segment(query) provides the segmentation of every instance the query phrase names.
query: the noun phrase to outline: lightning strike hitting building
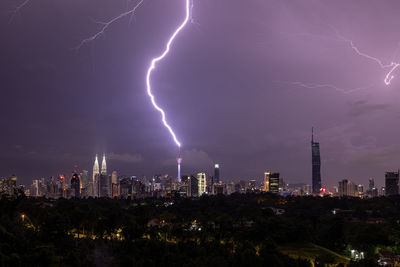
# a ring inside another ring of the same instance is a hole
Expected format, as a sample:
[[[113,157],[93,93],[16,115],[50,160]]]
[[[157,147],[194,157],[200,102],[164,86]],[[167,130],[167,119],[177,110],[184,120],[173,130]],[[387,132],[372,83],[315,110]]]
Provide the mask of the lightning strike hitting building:
[[[146,75],[146,87],[147,93],[150,99],[153,106],[161,115],[161,120],[164,126],[166,127],[178,148],[179,152],[177,160],[178,166],[178,181],[180,181],[180,167],[182,160],[180,152],[181,144],[172,128],[168,123],[166,119],[166,115],[164,110],[156,103],[155,97],[152,92],[151,81],[151,76],[153,71],[156,67],[157,63],[163,60],[168,54],[174,41],[177,36],[188,23],[190,21],[192,21],[192,11],[194,6],[192,0],[185,0],[185,17],[183,21],[175,30],[169,38],[162,53],[159,56],[152,59]],[[96,22],[101,25],[102,25],[101,29],[95,34],[90,37],[83,40],[81,42],[76,48],[77,49],[81,48],[84,45],[97,39],[104,34],[107,29],[114,23],[124,17],[129,16],[133,16],[138,8],[142,5],[144,0],[140,0],[133,8],[117,16],[106,22]]]
[[[157,63],[165,58],[168,54],[170,50],[172,44],[176,37],[188,23],[191,17],[191,0],[185,0],[186,4],[185,11],[186,9],[186,15],[184,20],[173,33],[166,44],[165,49],[161,54],[161,55],[157,57],[152,59],[150,66],[147,71],[146,79],[147,93],[150,98],[151,102],[153,106],[161,115],[161,119],[163,124],[168,130],[179,150],[179,155],[177,159],[178,167],[178,181],[180,182],[181,178],[180,171],[180,167],[182,160],[180,153],[181,144],[172,128],[168,123],[166,119],[166,115],[163,109],[156,104],[155,98],[152,92],[151,85],[151,75],[156,66]]]

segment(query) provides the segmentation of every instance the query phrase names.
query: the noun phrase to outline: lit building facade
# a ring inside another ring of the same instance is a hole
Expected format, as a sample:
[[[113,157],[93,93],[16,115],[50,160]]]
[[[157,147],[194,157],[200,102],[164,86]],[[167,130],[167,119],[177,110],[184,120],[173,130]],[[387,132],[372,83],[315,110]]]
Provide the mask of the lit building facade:
[[[206,179],[206,174],[204,173],[199,173],[197,174],[198,186],[198,196],[200,196],[205,193],[206,193],[206,188],[207,184]]]

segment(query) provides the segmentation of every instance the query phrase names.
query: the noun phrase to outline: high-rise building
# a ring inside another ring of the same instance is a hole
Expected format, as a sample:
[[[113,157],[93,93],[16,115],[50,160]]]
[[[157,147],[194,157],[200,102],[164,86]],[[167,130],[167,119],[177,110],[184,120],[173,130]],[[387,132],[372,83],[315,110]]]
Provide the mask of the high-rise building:
[[[81,174],[80,173],[81,191],[81,196],[87,197],[88,195],[89,197],[89,190],[88,192],[90,180],[89,179],[89,174],[87,170],[83,170]]]
[[[273,173],[270,175],[269,188],[269,192],[275,193],[279,193],[279,183],[280,179],[279,178],[280,174],[278,173]]]
[[[197,174],[198,186],[198,196],[200,196],[205,193],[206,193],[206,185],[207,187],[206,178],[206,174],[204,173],[199,173]]]
[[[40,189],[39,180],[35,179],[32,182],[32,184],[30,188],[30,196],[32,196],[36,197],[41,196],[40,193]]]
[[[399,188],[398,184],[399,180],[399,172],[386,172],[385,175],[385,194],[386,196],[397,195],[399,194]]]
[[[177,157],[178,171],[177,180],[179,184],[181,181],[181,169],[182,157],[179,155],[178,159]]]
[[[103,154],[103,157],[101,169],[101,174],[107,174],[107,170],[106,159],[105,154]]]
[[[112,174],[111,179],[112,193],[112,197],[118,197],[119,190],[118,185],[119,187],[118,180],[118,175],[116,171],[113,171]]]
[[[99,195],[99,185],[100,175],[99,166],[98,157],[96,154],[96,156],[93,168],[93,181],[92,192],[90,192],[93,197],[98,197]]]
[[[271,173],[269,172],[264,172],[264,191],[267,192],[269,191],[269,187],[270,177]]]
[[[197,197],[198,195],[199,190],[198,189],[198,180],[194,175],[190,175],[192,176],[189,176],[187,182],[188,180],[188,189],[187,196],[190,197]]]
[[[348,180],[344,179],[345,180],[339,181],[339,188],[338,186],[339,195],[340,197],[347,196],[348,194]]]
[[[374,181],[374,180],[375,179],[371,178],[369,180],[369,190],[371,190],[372,192],[373,188],[375,188]]]
[[[71,179],[71,192],[74,197],[79,198],[80,198],[80,182],[79,175],[75,172],[74,172]]]
[[[312,130],[312,138],[311,142],[312,148],[312,186],[313,194],[318,194],[320,193],[321,185],[321,169],[320,150],[320,146],[318,142],[314,142],[313,128]]]
[[[278,173],[264,172],[264,191],[266,192],[279,193],[279,186],[280,180],[279,178],[280,174]]]
[[[100,174],[99,187],[99,197],[110,197],[110,189],[111,185],[110,176],[106,173],[102,173]]]
[[[363,196],[364,198],[364,186],[361,184],[358,185],[358,191],[357,189],[358,193],[358,196],[362,198]]]
[[[357,194],[356,195],[357,191],[357,185],[354,183],[350,181],[349,181],[347,185],[347,196],[355,197]]]
[[[213,183],[217,183],[216,184],[220,183],[220,168],[219,164],[215,164],[214,169],[214,176]]]

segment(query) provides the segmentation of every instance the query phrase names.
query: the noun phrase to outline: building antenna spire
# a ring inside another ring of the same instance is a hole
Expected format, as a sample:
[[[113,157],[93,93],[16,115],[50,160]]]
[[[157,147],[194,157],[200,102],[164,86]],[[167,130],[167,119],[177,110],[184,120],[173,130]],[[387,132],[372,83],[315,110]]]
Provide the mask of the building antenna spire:
[[[313,128],[312,126],[312,143],[314,143],[314,139],[313,136],[314,138],[314,133]]]

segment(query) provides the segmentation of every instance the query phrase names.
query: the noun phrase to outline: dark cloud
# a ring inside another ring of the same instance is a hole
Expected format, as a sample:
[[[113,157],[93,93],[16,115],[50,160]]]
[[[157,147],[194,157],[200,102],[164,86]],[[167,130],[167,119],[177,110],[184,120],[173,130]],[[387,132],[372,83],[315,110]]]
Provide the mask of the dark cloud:
[[[349,44],[337,37],[333,27],[343,36],[352,40],[363,52],[378,58],[385,64],[400,60],[397,55],[400,1],[316,0],[303,1],[275,0],[197,0],[194,11],[195,24],[190,25],[178,36],[169,56],[157,66],[153,78],[153,87],[157,102],[166,110],[167,117],[183,144],[183,169],[185,173],[201,171],[211,172],[213,163],[220,162],[223,180],[261,178],[265,170],[279,171],[287,181],[311,182],[310,128],[315,126],[316,140],[321,142],[323,185],[332,185],[345,178],[364,183],[371,176],[382,184],[385,169],[397,169],[395,146],[399,142],[400,130],[398,126],[400,70],[396,70],[390,87],[382,83],[388,71],[374,61],[356,54]],[[105,21],[126,10],[126,0],[85,0],[31,0],[9,24],[10,11],[18,4],[13,0],[0,1],[1,62],[0,67],[1,94],[0,103],[0,175],[17,174],[22,182],[29,184],[32,178],[71,172],[75,164],[91,170],[95,153],[111,155],[109,168],[125,175],[152,175],[156,173],[176,173],[176,159],[178,151],[145,93],[145,73],[151,58],[160,53],[168,36],[183,18],[183,0],[145,0],[131,24],[128,17],[110,26],[102,37],[77,51],[72,49],[84,39],[96,33],[101,26],[92,20]],[[323,86],[301,86],[299,82],[310,84]]]
[[[364,115],[368,113],[376,111],[385,110],[389,108],[391,106],[387,104],[369,104],[367,103],[369,102],[360,100],[352,103],[350,105],[349,115],[354,116],[359,116]]]

